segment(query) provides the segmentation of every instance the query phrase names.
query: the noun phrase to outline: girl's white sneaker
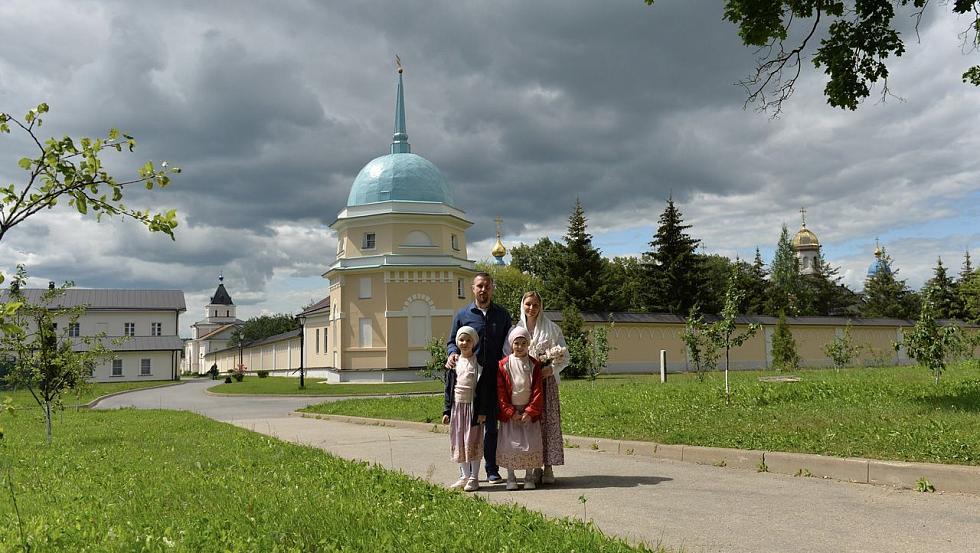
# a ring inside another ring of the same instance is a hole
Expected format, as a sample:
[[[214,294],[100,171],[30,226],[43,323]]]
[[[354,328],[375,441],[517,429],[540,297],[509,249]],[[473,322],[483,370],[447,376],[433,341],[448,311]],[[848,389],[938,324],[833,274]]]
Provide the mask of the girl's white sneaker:
[[[480,486],[479,487],[479,482],[477,478],[469,478],[463,488],[464,491],[469,492],[473,492],[479,490]]]
[[[464,489],[469,479],[464,476],[449,486],[449,489]]]

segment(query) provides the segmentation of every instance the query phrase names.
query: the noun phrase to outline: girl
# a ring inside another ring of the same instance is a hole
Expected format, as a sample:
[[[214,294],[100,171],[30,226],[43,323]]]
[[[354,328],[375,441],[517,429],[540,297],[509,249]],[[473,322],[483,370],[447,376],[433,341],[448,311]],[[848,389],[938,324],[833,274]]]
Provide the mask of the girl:
[[[530,335],[525,328],[516,325],[507,337],[512,353],[500,361],[497,376],[498,419],[500,426],[498,433],[497,464],[508,469],[506,489],[515,491],[518,487],[514,470],[525,469],[524,489],[535,489],[533,470],[543,465],[541,427],[540,422],[543,406],[541,364],[529,355]]]
[[[531,338],[531,351],[541,348],[557,349],[554,359],[542,369],[542,390],[544,405],[541,421],[543,440],[543,460],[544,470],[536,469],[535,479],[547,484],[556,482],[552,466],[564,464],[564,447],[561,429],[561,413],[558,389],[559,375],[568,365],[568,354],[567,345],[560,328],[542,313],[542,298],[536,291],[528,291],[521,298],[521,312],[519,325],[526,328]]]
[[[479,336],[475,329],[469,326],[462,326],[456,333],[456,343],[460,351],[460,355],[454,368],[447,370],[444,400],[443,424],[450,424],[450,439],[452,460],[460,464],[461,477],[449,488],[475,491],[479,489],[478,479],[480,460],[483,454],[483,426],[492,404],[485,391],[485,383],[490,378],[481,379],[482,370],[474,354],[474,349],[479,341]]]

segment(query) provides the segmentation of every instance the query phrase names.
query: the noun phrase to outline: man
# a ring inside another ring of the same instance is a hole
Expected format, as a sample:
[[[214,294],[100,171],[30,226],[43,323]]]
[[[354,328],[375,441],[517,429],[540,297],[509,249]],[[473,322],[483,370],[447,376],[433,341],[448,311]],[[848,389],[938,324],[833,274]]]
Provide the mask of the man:
[[[463,308],[454,316],[447,343],[448,359],[446,365],[447,370],[453,370],[460,352],[455,342],[456,331],[463,326],[469,326],[475,329],[480,337],[475,349],[475,354],[482,369],[482,374],[477,386],[485,391],[482,397],[492,398],[492,407],[485,423],[484,450],[485,466],[488,482],[495,483],[502,481],[496,461],[497,429],[496,408],[496,378],[499,360],[503,358],[503,349],[507,334],[511,326],[510,316],[506,309],[492,302],[494,283],[489,273],[481,272],[475,275],[471,287],[474,298],[474,302]]]

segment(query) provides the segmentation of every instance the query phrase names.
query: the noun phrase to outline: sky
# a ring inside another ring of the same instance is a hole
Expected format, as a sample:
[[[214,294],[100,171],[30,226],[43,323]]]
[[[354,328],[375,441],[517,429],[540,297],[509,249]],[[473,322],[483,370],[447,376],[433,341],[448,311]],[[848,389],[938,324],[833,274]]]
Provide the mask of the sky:
[[[967,23],[943,4],[931,5],[915,36],[908,13],[898,15],[908,51],[890,62],[889,98],[874,94],[855,112],[828,107],[822,93],[826,79],[809,61],[779,119],[743,106],[746,92],[734,84],[753,71],[756,52],[740,43],[734,25],[723,21],[722,2],[568,1],[220,1],[6,0],[0,4],[0,109],[19,116],[41,101],[50,105],[41,136],[97,136],[114,126],[137,138],[135,153],[107,154],[103,162],[119,178],[129,177],[147,159],[179,166],[183,170],[164,191],[129,190],[124,201],[131,207],[178,210],[176,241],[121,219],[97,223],[60,205],[17,226],[0,241],[0,271],[8,275],[18,263],[26,264],[35,286],[70,280],[78,287],[182,289],[189,307],[181,322],[183,336],[200,317],[221,273],[242,319],[265,313],[294,312],[328,294],[322,274],[334,260],[337,239],[328,226],[344,206],[355,175],[372,158],[387,153],[392,134],[397,54],[404,65],[407,125],[413,151],[435,163],[454,187],[456,204],[474,224],[467,234],[471,260],[488,259],[499,215],[506,246],[563,236],[576,196],[581,200],[595,244],[607,257],[645,252],[668,196],[673,198],[705,252],[750,258],[758,246],[768,262],[784,223],[792,233],[799,229],[801,206],[828,259],[853,289],[860,289],[878,238],[911,288],[920,288],[939,258],[957,274],[966,250],[980,262],[980,132],[980,89],[961,83],[960,74],[979,57],[964,50],[958,36]],[[0,135],[0,182],[24,182],[16,161],[34,151],[23,134]]]

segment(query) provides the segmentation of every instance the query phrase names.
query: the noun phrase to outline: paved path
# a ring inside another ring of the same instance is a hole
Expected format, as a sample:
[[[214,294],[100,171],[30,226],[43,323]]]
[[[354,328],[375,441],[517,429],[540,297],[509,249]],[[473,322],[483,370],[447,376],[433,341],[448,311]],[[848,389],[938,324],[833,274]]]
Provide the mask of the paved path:
[[[873,486],[707,466],[566,448],[566,466],[558,470],[559,485],[532,491],[507,492],[500,486],[484,486],[480,493],[492,502],[516,502],[554,517],[587,517],[606,533],[688,552],[961,552],[980,551],[980,497],[954,494],[929,494]],[[366,460],[441,484],[456,480],[456,467],[448,459],[448,440],[444,434],[396,428],[367,426],[286,416],[295,407],[323,399],[260,399],[213,397],[202,393],[207,384],[195,382],[170,388],[134,392],[103,401],[98,408],[124,406],[187,409],[281,439],[316,447],[345,458]],[[583,509],[580,496],[587,498]]]

